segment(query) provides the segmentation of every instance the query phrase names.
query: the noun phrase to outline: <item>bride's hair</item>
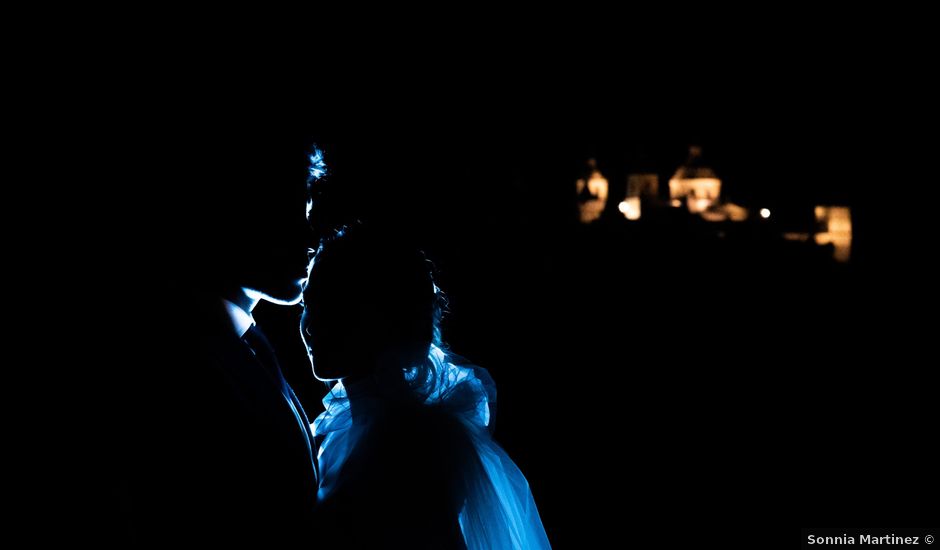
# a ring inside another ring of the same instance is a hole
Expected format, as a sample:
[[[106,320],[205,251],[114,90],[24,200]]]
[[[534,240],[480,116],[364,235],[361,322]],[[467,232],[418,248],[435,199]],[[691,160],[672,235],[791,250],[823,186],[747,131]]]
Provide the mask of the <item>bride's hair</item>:
[[[355,335],[364,351],[393,353],[403,359],[400,365],[408,381],[425,380],[434,376],[432,362],[427,360],[431,345],[442,348],[441,321],[447,301],[433,279],[433,266],[420,249],[401,236],[395,236],[378,228],[360,224],[345,229],[322,241],[315,257],[309,285],[321,287],[316,299],[331,310],[348,317],[348,324],[370,333]],[[315,309],[319,304],[309,304]]]

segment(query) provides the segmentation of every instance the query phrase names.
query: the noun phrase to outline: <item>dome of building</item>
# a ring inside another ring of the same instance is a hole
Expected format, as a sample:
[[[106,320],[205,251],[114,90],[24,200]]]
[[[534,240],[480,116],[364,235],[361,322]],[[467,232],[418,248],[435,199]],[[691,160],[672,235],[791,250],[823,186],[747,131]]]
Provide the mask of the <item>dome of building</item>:
[[[691,146],[687,161],[679,167],[669,182],[670,196],[671,201],[674,206],[680,206],[684,201],[691,213],[702,213],[719,200],[721,187],[721,181],[712,168],[703,162],[701,146]]]

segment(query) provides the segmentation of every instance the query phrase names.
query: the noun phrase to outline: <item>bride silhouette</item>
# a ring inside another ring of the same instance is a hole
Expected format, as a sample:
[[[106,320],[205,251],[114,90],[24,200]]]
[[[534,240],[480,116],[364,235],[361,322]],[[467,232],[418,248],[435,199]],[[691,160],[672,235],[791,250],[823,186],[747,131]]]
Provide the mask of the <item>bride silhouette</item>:
[[[550,548],[531,493],[523,474],[490,436],[495,410],[495,386],[486,371],[447,351],[441,344],[439,324],[443,300],[430,274],[430,266],[421,252],[359,225],[342,236],[322,244],[314,260],[305,292],[301,329],[317,379],[336,382],[323,400],[325,411],[312,423],[319,445],[318,541],[356,548],[420,548],[527,549]]]

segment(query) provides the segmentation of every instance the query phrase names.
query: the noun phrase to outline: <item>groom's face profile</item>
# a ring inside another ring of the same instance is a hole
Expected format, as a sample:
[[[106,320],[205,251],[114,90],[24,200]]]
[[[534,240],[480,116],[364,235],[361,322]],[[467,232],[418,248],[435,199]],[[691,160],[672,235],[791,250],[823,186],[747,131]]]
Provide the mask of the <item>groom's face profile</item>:
[[[302,297],[303,286],[307,279],[308,257],[313,235],[305,217],[305,202],[301,196],[291,204],[284,204],[280,209],[272,211],[252,211],[250,197],[246,197],[245,223],[232,235],[237,239],[240,250],[233,257],[233,267],[240,275],[241,286],[261,299],[277,304],[290,305],[298,303]]]
[[[180,100],[181,110],[167,116],[180,129],[168,140],[160,141],[158,150],[166,161],[158,164],[153,196],[165,213],[157,220],[168,235],[166,248],[173,260],[171,270],[172,284],[203,292],[237,297],[244,291],[251,298],[287,305],[299,303],[307,272],[309,250],[316,242],[307,216],[308,190],[313,139],[308,135],[315,123],[306,102],[286,101],[275,106],[261,101],[261,97],[240,97],[235,89],[229,101],[200,93]]]

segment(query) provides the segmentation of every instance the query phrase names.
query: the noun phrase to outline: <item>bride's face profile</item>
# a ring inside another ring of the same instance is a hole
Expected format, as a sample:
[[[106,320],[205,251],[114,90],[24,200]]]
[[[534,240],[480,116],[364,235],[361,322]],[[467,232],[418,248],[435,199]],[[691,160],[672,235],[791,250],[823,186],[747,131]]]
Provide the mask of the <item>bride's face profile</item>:
[[[319,271],[314,266],[303,295],[304,307],[300,324],[301,334],[306,346],[315,377],[322,381],[331,381],[361,375],[364,369],[360,362],[363,356],[362,341],[354,341],[357,334],[367,338],[359,326],[360,322],[347,303],[345,308],[338,291],[328,295],[329,290],[324,288]]]

